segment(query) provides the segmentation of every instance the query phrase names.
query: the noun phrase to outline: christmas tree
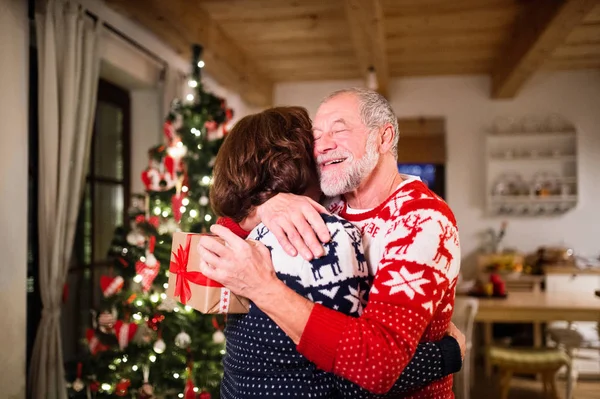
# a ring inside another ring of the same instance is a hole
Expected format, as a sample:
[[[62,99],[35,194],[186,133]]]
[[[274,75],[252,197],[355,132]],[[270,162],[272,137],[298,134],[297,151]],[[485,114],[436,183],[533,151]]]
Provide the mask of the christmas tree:
[[[115,264],[108,274],[101,277],[100,282],[103,298],[84,339],[87,356],[67,372],[70,397],[202,398],[218,398],[222,372],[222,356],[224,352],[223,317],[202,314],[167,297],[164,292],[167,286],[172,236],[175,231],[205,232],[216,220],[209,203],[209,191],[212,180],[212,164],[226,132],[226,125],[233,115],[224,100],[204,90],[201,80],[201,47],[193,46],[192,78],[187,82],[196,92],[187,96],[186,102],[175,101],[164,123],[164,143],[149,150],[149,166],[141,175],[147,192],[132,197],[128,225],[117,228],[109,253]]]

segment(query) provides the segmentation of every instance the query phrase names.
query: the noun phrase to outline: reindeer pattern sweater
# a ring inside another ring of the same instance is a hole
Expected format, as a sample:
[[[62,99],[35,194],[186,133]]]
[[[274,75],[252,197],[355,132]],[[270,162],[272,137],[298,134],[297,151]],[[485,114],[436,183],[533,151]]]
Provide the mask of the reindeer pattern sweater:
[[[405,179],[387,200],[374,209],[362,211],[351,211],[343,198],[334,199],[327,205],[330,211],[350,221],[361,230],[366,258],[374,278],[368,304],[359,318],[353,318],[320,305],[314,306],[297,349],[321,369],[333,372],[373,392],[384,393],[390,389],[406,367],[420,342],[439,341],[444,335],[452,316],[455,289],[460,263],[460,250],[456,220],[447,204],[417,179],[403,175]],[[410,398],[452,398],[452,376],[448,376],[413,393]]]
[[[267,397],[370,398],[379,397],[351,382],[319,369],[296,350],[296,346],[278,326],[252,303],[246,315],[229,315],[226,329],[227,349],[224,359],[224,378],[222,383],[221,394],[224,399],[234,399]],[[275,238],[264,225],[260,225],[250,233],[250,238],[260,241],[270,249],[277,276],[296,292],[317,303],[352,317],[359,317],[366,303],[371,279],[362,246],[361,232],[350,223],[336,216],[322,215],[332,235],[332,241],[325,245],[326,255],[309,263],[300,257],[289,257],[283,250]],[[420,345],[414,358],[387,397],[395,397],[460,369],[460,351],[455,340],[448,337],[437,343],[430,342]],[[243,231],[237,230],[238,235],[243,235]]]

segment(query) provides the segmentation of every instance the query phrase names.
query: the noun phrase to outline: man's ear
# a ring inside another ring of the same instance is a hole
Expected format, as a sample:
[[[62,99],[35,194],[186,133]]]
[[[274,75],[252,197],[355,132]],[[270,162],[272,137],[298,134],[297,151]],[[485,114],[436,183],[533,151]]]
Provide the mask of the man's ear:
[[[379,146],[379,152],[382,154],[389,152],[393,145],[395,133],[392,124],[386,123],[381,129],[380,139]]]

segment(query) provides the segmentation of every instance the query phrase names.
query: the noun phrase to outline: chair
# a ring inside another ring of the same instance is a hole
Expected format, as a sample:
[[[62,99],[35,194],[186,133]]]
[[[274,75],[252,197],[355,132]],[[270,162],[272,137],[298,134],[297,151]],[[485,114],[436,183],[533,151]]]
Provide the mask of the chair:
[[[489,351],[489,356],[491,364],[497,367],[500,377],[501,399],[507,399],[510,389],[510,385],[511,379],[514,373],[532,374],[541,374],[545,397],[553,399],[558,399],[555,381],[555,376],[559,369],[565,366],[570,367],[571,359],[563,350],[547,348],[516,348],[492,347]]]
[[[477,299],[469,298],[456,297],[452,319],[453,323],[462,331],[466,338],[466,348],[467,350],[463,364],[462,370],[456,374],[455,385],[458,389],[458,398],[469,399],[472,386],[472,363],[473,355],[472,351],[473,345],[473,335],[475,316],[477,312],[479,303]]]
[[[592,342],[587,342],[582,335],[573,324],[569,322],[565,328],[557,327],[552,327],[547,330],[548,341],[555,343],[556,347],[561,348],[568,354],[571,359],[571,367],[567,367],[566,383],[566,399],[572,399],[574,387],[579,375],[579,371],[573,361],[574,360],[576,351],[581,348],[592,348],[599,349],[599,347]]]

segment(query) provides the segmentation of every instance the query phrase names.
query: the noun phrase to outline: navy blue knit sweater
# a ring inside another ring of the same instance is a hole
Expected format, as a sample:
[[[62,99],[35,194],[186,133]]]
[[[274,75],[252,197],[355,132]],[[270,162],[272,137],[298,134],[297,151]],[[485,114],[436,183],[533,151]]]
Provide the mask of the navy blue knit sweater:
[[[375,395],[346,380],[318,369],[296,350],[296,345],[272,320],[252,303],[248,313],[243,315],[229,315],[225,333],[227,340],[224,362],[224,377],[221,388],[221,397],[226,399],[269,398],[290,397],[311,398],[394,398],[459,370],[461,365],[460,350],[456,341],[448,336],[439,342],[420,344],[414,356],[391,391],[385,395]],[[299,256],[290,258],[280,246],[275,237],[264,225],[260,225],[251,232],[249,238],[260,241],[270,249],[277,276],[291,289],[310,300],[352,316],[358,317],[366,304],[371,278],[367,269],[359,232],[353,225],[337,216],[322,215],[332,235],[332,241],[325,245],[327,255],[309,262]]]

